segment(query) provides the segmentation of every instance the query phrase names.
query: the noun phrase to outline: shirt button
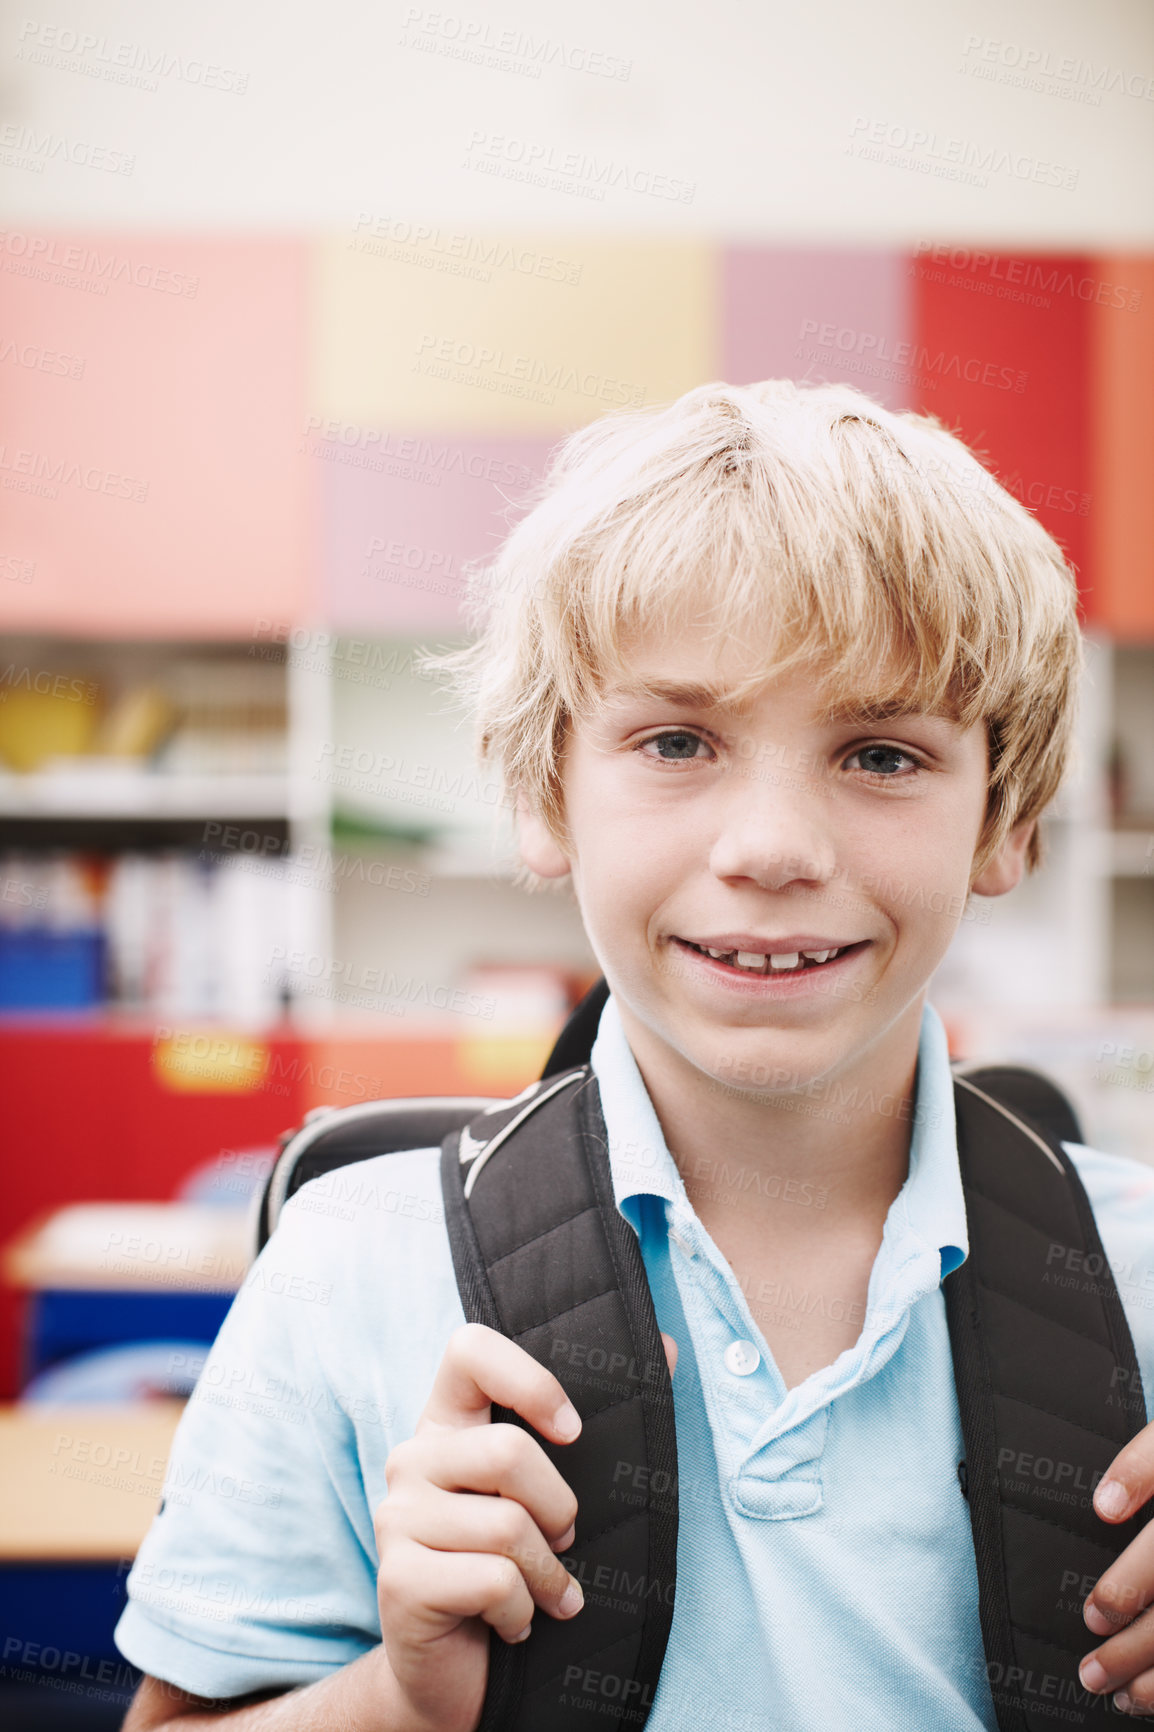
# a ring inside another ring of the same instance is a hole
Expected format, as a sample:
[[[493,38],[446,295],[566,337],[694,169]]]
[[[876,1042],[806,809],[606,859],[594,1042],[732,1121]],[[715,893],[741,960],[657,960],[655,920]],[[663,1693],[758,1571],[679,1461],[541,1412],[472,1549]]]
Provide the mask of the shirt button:
[[[755,1371],[760,1363],[760,1353],[752,1343],[744,1340],[737,1340],[729,1344],[724,1351],[724,1362],[728,1370],[738,1376],[744,1377]]]

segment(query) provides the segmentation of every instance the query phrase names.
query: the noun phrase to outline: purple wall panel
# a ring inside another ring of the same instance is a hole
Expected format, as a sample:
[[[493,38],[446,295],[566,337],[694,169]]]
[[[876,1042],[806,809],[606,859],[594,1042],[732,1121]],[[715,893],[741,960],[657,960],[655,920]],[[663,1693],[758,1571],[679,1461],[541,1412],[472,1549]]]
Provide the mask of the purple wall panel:
[[[777,377],[851,383],[892,409],[911,407],[917,391],[900,347],[914,337],[912,260],[902,252],[827,250],[732,246],[721,250],[722,328],[720,345],[726,380],[741,384]]]
[[[434,628],[450,630],[458,625],[458,602],[464,565],[490,556],[519,513],[508,509],[541,474],[555,439],[488,437],[476,434],[410,435],[351,427],[343,429],[350,442],[313,435],[309,443],[323,501],[324,593],[326,614],[336,629],[404,636]]]

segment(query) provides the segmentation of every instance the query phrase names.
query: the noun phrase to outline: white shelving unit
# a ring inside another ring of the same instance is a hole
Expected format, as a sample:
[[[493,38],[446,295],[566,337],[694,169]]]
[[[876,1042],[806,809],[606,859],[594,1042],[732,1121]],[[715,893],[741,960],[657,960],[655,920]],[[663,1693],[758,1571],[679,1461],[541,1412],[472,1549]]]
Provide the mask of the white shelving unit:
[[[108,764],[22,774],[0,772],[0,818],[78,817],[121,821],[154,818],[195,821],[201,819],[285,819],[290,809],[290,783],[287,775],[172,775]]]
[[[5,640],[3,700],[17,703],[0,721],[10,748],[25,735],[68,742],[68,749],[28,771],[0,771],[0,813],[7,852],[6,924],[84,931],[92,925],[94,884],[83,857],[112,856],[119,861],[102,894],[101,922],[116,929],[115,959],[125,999],[107,1007],[113,1016],[212,1018],[248,1026],[273,1024],[284,1015],[276,990],[276,935],[313,930],[327,903],[279,880],[301,805],[291,758],[292,718],[303,706],[289,693],[289,668],[279,647],[214,640],[98,641],[32,635]],[[85,707],[80,713],[31,713],[36,693]]]
[[[514,832],[510,814],[502,806],[493,772],[475,765],[467,727],[438,684],[423,676],[414,663],[415,640],[383,640],[368,649],[337,644],[332,663],[330,734],[314,741],[309,756],[322,777],[339,834],[353,826],[365,833],[344,843],[344,857],[366,869],[340,875],[333,901],[332,953],[339,963],[443,987],[461,984],[471,968],[495,964],[552,965],[588,974],[598,969],[567,884],[530,894],[514,885]],[[422,1024],[442,1034],[478,1036],[488,1030],[476,1017],[452,1014],[404,1017],[408,1031]],[[338,1005],[332,1013],[336,1021],[355,1013]],[[395,889],[379,881],[391,868]]]

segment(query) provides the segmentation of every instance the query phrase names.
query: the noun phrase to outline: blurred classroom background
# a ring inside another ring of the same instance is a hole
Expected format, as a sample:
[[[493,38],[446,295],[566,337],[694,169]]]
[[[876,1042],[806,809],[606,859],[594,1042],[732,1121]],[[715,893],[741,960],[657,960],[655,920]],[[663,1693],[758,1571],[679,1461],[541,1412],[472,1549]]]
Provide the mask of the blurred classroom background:
[[[254,1205],[281,1135],[315,1108],[415,1092],[513,1093],[534,1076],[566,1012],[598,973],[569,895],[513,888],[510,814],[415,650],[461,640],[461,577],[493,550],[559,437],[619,404],[661,402],[709,379],[838,379],[954,426],[1062,543],[1079,570],[1090,662],[1075,775],[1045,824],[1047,865],[1009,900],[976,903],[932,989],[957,1053],[1025,1058],[1063,1081],[1096,1145],[1154,1162],[1154,24],[1144,1],[983,4],[659,5],[392,7],[197,9],[66,0],[45,21],[11,18],[0,34],[0,487],[0,1042],[5,1160],[0,1307],[0,1633],[6,1725],[117,1725],[135,1678],[110,1643],[128,1564],[157,1504],[171,1428],[252,1254]]]

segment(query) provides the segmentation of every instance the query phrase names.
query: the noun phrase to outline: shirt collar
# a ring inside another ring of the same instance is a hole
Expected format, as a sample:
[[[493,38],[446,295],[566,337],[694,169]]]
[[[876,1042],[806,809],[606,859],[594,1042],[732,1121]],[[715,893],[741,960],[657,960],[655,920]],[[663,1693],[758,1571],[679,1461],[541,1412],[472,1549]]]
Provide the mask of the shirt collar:
[[[921,1021],[908,1176],[891,1209],[924,1245],[940,1251],[942,1278],[958,1266],[969,1253],[964,1198],[957,1158],[953,1090],[945,1030],[935,1009],[926,1003]],[[661,1127],[631,1050],[612,993],[604,1005],[591,1055],[591,1066],[597,1077],[608,1137],[610,1167],[616,1204],[623,1217],[640,1234],[640,1197],[649,1195],[665,1199],[681,1210],[690,1210],[681,1176],[665,1142]],[[876,1110],[885,1111],[888,1097],[880,1097]]]

